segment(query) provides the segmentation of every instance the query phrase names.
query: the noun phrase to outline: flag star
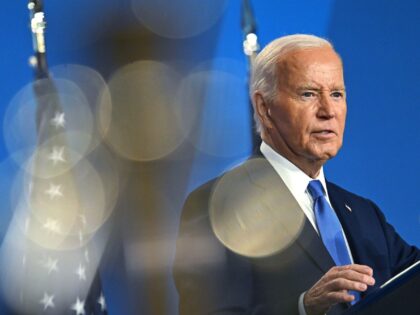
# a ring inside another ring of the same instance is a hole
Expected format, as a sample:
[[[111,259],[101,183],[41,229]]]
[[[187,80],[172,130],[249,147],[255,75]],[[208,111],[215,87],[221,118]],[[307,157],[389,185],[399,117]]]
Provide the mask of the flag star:
[[[60,147],[53,147],[51,154],[48,157],[49,160],[53,161],[54,166],[55,165],[60,162],[66,162],[65,158],[64,157],[64,146]]]
[[[78,275],[80,281],[81,280],[86,280],[86,270],[84,266],[81,265],[83,264],[79,264],[79,266],[75,273]]]
[[[53,219],[47,218],[46,222],[44,223],[43,228],[49,231],[50,232],[56,233],[60,233],[61,229],[60,225],[58,221]]]
[[[52,200],[59,197],[63,197],[63,194],[61,185],[55,185],[52,183],[50,183],[49,189],[45,191],[45,194],[49,195],[51,200]]]
[[[84,253],[85,259],[88,264],[89,262],[89,251],[86,249]]]
[[[46,293],[44,293],[44,295],[42,299],[40,301],[40,305],[41,303],[44,307],[44,311],[45,310],[49,307],[53,308],[55,307],[53,299],[54,299],[54,295],[49,295]]]
[[[81,301],[78,296],[77,299],[75,303],[71,306],[71,310],[72,310],[76,312],[76,315],[85,315],[85,312],[84,307],[85,301],[83,300]]]
[[[78,233],[79,237],[79,241],[81,245],[82,244],[84,239],[84,236],[82,231],[80,229]]]
[[[65,114],[62,112],[56,112],[54,117],[51,120],[51,124],[54,126],[58,129],[60,127],[64,128],[65,126],[66,121],[65,120]]]
[[[25,220],[24,227],[24,229],[25,235],[28,231],[31,220],[28,216]]]
[[[80,221],[81,221],[84,226],[88,225],[87,224],[87,220],[85,215],[83,214],[79,214]]]
[[[100,296],[101,297],[99,297],[97,302],[99,303],[101,307],[101,311],[105,311],[106,309],[106,302],[103,294],[102,291]]]
[[[54,271],[57,272],[58,272],[58,259],[51,259],[49,256],[48,259],[45,263],[44,266],[48,271],[48,274],[52,274],[50,273]]]

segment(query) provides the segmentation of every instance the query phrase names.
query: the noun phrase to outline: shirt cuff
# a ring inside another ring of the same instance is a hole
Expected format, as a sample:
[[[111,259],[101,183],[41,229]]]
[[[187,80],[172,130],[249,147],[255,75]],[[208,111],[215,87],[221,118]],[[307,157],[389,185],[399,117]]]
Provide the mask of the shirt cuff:
[[[298,305],[299,315],[307,315],[304,305],[303,300],[304,300],[304,296],[306,292],[307,291],[303,292],[300,296],[298,301]]]
[[[304,300],[304,296],[306,293],[306,291],[304,292],[300,295],[298,303],[298,307],[299,315],[307,315],[304,305],[303,300]],[[324,315],[326,315],[325,313]]]

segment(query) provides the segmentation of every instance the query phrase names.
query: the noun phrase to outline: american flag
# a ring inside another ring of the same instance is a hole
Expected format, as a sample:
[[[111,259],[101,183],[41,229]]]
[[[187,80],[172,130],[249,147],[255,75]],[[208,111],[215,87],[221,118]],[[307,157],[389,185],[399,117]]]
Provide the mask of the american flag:
[[[0,283],[7,310],[1,310],[1,314],[31,315],[42,314],[74,314],[78,315],[107,314],[107,308],[98,272],[100,253],[92,241],[99,224],[93,219],[99,213],[93,208],[101,206],[91,201],[90,191],[84,191],[87,183],[94,173],[86,167],[89,163],[84,155],[74,151],[68,144],[67,115],[60,101],[62,95],[48,71],[46,62],[44,33],[45,25],[42,0],[30,0],[28,6],[30,11],[31,25],[35,55],[32,59],[37,80],[25,88],[15,97],[18,98],[15,121],[22,124],[33,126],[33,130],[26,128],[27,133],[32,133],[34,141],[32,148],[25,148],[17,155],[26,156],[25,160],[20,159],[21,171],[15,186],[14,216],[1,246],[0,261]],[[74,93],[69,92],[75,101]],[[17,143],[23,139],[16,139]]]
[[[45,78],[33,82],[35,97],[32,101],[37,103],[37,117],[36,121],[38,142],[28,161],[22,167],[21,179],[17,182],[21,192],[17,199],[14,217],[1,248],[1,282],[4,296],[10,309],[7,314],[74,314],[78,315],[107,314],[107,308],[98,273],[99,254],[92,245],[92,239],[95,233],[89,222],[92,216],[90,205],[85,202],[90,196],[83,196],[80,183],[89,175],[85,169],[79,170],[85,158],[72,153],[67,144],[66,135],[66,114],[60,105],[58,93],[52,79]]]

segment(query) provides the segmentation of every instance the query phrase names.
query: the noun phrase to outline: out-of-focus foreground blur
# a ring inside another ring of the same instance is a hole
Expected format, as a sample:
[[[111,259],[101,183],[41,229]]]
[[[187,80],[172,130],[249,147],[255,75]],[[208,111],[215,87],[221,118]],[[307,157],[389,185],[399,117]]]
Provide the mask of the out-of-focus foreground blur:
[[[0,93],[0,112],[3,138],[0,142],[0,267],[0,314],[7,307],[25,314],[36,314],[68,307],[81,314],[79,299],[73,300],[75,289],[84,297],[99,274],[102,288],[97,301],[110,314],[177,315],[177,295],[172,277],[172,266],[180,215],[185,198],[191,190],[249,157],[253,149],[252,114],[248,97],[248,60],[243,49],[244,34],[241,25],[242,0],[119,0],[61,1],[43,0],[47,23],[46,35],[47,57],[54,88],[36,89],[50,82],[36,81],[28,61],[33,52],[26,1],[5,1],[1,4]],[[420,167],[420,137],[417,127],[420,116],[420,103],[415,96],[420,79],[420,27],[420,3],[416,1],[355,1],[251,1],[261,47],[282,34],[311,33],[330,39],[343,58],[348,99],[348,118],[344,146],[341,153],[326,166],[326,178],[378,202],[389,219],[407,241],[420,246]],[[246,183],[223,177],[215,191],[212,205],[215,233],[228,248],[247,256],[269,255],[286,247],[288,242],[270,228],[257,236],[237,234],[217,205],[234,186],[232,206],[243,210],[242,219],[255,223],[254,209],[263,209],[255,203],[258,196],[248,196],[247,202],[235,200],[235,194],[247,195]],[[202,249],[205,263],[217,263],[218,259],[202,239]],[[301,218],[291,218],[290,225],[299,233]]]

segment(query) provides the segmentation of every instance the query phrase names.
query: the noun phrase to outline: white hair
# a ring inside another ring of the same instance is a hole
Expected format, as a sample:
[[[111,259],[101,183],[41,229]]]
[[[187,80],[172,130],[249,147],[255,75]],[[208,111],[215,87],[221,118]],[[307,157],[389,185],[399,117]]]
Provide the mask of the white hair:
[[[262,128],[257,114],[253,96],[256,91],[259,91],[267,101],[272,101],[276,95],[278,80],[278,76],[281,75],[277,70],[277,64],[279,59],[291,51],[308,48],[314,48],[326,46],[333,48],[332,44],[327,40],[313,35],[301,34],[295,34],[278,38],[269,43],[256,57],[253,63],[250,84],[250,95],[254,109],[254,118],[256,126],[256,131],[261,135]]]

